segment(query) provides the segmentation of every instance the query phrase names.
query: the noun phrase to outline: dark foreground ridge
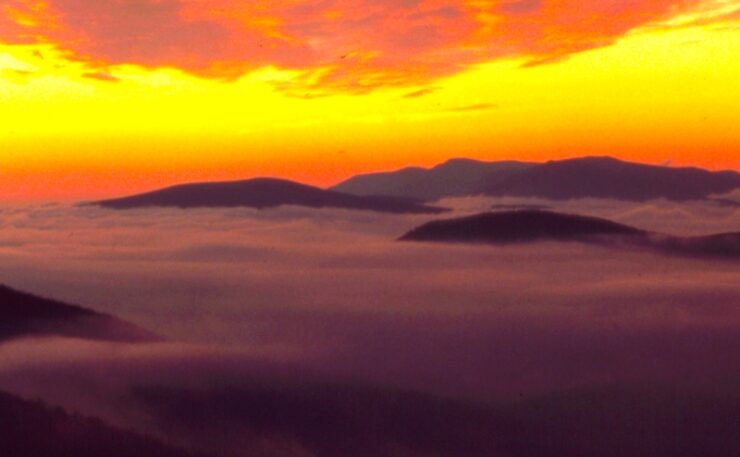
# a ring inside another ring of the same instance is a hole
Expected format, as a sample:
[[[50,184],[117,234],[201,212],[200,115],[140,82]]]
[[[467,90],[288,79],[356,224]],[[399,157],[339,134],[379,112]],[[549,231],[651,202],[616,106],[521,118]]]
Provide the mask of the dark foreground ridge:
[[[334,208],[362,210],[391,213],[423,213],[434,214],[444,212],[443,208],[428,206],[411,199],[392,197],[360,196],[322,189],[286,180],[269,178],[257,178],[241,181],[185,184],[123,198],[99,201],[92,203],[105,207],[117,209],[126,209],[148,207],[202,208],[207,207],[249,207],[261,209],[278,207],[284,205],[293,205],[317,208]]]
[[[170,457],[194,457],[194,455],[174,447],[165,445],[151,438],[132,432],[111,427],[96,419],[69,414],[57,407],[51,407],[43,403],[24,400],[6,393],[0,392],[0,455],[10,457]]]
[[[0,342],[14,338],[26,336],[62,336],[96,340],[128,342],[144,342],[161,340],[157,336],[143,329],[114,317],[77,306],[35,296],[0,285]]]
[[[644,201],[662,198],[675,201],[702,200],[740,188],[740,173],[729,171],[714,172],[697,168],[683,168],[651,165],[623,161],[608,157],[584,157],[543,163],[532,163],[505,161],[497,162],[484,162],[465,159],[454,159],[429,169],[415,167],[389,172],[358,175],[334,186],[334,190],[360,195],[388,195],[417,198],[429,201],[447,197],[478,195],[533,197],[557,200],[585,198],[600,198],[633,201]]]
[[[426,394],[352,385],[302,384],[293,385],[276,382],[254,382],[250,385],[218,389],[198,389],[158,387],[145,387],[134,390],[132,403],[144,406],[163,428],[159,431],[175,440],[184,435],[192,448],[206,448],[225,456],[250,455],[340,457],[371,457],[386,456],[409,457],[585,457],[592,456],[615,457],[646,455],[655,457],[736,456],[740,449],[735,426],[740,415],[740,397],[724,391],[702,393],[655,387],[609,387],[558,392],[512,404],[492,404],[437,397]],[[272,436],[273,453],[252,451],[259,443],[259,436]]]
[[[293,457],[302,456],[329,457],[460,457],[617,457],[642,455],[656,457],[736,457],[740,448],[735,427],[740,419],[740,398],[732,386],[706,392],[659,386],[639,386],[584,388],[541,396],[513,403],[492,404],[432,396],[427,394],[361,386],[253,381],[251,385],[213,388],[199,388],[152,386],[135,388],[126,398],[144,411],[152,421],[136,425],[181,448],[139,433],[110,426],[101,420],[68,413],[62,409],[0,392],[0,455],[18,457],[191,457],[208,455],[222,457]]]
[[[538,210],[523,210],[485,213],[454,219],[432,221],[410,231],[401,237],[399,241],[503,244],[542,241],[572,241],[612,246],[621,246],[653,249],[664,253],[687,256],[721,258],[740,260],[740,232],[696,237],[679,237],[646,231],[600,218]]]

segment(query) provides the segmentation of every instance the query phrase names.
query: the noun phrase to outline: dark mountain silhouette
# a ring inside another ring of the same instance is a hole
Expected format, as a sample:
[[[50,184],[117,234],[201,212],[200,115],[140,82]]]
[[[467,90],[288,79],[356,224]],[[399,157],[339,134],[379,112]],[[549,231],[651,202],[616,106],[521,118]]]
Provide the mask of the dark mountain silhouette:
[[[0,341],[25,336],[63,336],[97,340],[134,342],[155,341],[161,339],[149,332],[112,316],[102,314],[77,306],[35,296],[0,285]]]
[[[554,393],[513,403],[488,404],[406,391],[360,385],[254,380],[246,384],[195,388],[158,386],[135,387],[126,399],[144,411],[156,428],[151,430],[171,442],[202,451],[188,451],[140,433],[111,426],[98,419],[69,413],[60,408],[0,392],[0,455],[18,457],[191,457],[209,455],[224,457],[270,456],[275,457],[315,456],[320,457],[459,457],[573,457],[643,455],[655,457],[738,456],[737,425],[740,420],[740,397],[730,385],[701,391],[673,386],[634,386],[586,388]],[[140,430],[152,425],[136,424]]]
[[[323,189],[285,180],[269,178],[257,178],[243,181],[200,183],[179,185],[129,197],[94,202],[93,204],[116,209],[124,209],[144,207],[172,207],[185,208],[208,207],[250,207],[262,209],[286,205],[294,205],[318,208],[339,208],[394,213],[440,213],[446,209],[424,205],[415,200],[390,197],[370,197],[352,195]]]
[[[109,426],[97,419],[71,415],[57,407],[51,407],[43,403],[24,400],[6,393],[0,392],[0,455],[10,457],[184,457],[194,457],[194,455],[174,447],[163,444],[151,438],[132,432],[119,429]]]
[[[459,218],[429,222],[406,233],[398,240],[406,241],[507,244],[540,241],[573,241],[606,245],[647,248],[670,254],[687,256],[721,258],[740,260],[740,232],[696,237],[679,237],[646,231],[600,218],[538,210],[522,210],[516,211],[490,212]]]
[[[264,455],[252,446],[259,444],[259,437],[267,436],[294,452],[288,455],[327,457],[376,457],[381,456],[424,457],[494,457],[507,455],[504,447],[512,428],[507,418],[486,407],[419,394],[365,386],[322,383],[299,383],[287,381],[259,380],[246,385],[196,390],[160,386],[135,388],[133,401],[144,406],[162,427],[159,431],[175,440],[185,439],[192,448],[210,449],[224,456],[233,455],[233,449],[249,450],[244,455]]]
[[[358,195],[387,195],[414,198],[431,201],[446,197],[481,194],[487,187],[535,164],[514,161],[486,162],[467,159],[452,159],[430,169],[412,167],[392,172],[374,173],[355,176],[333,187],[332,190]]]
[[[644,201],[661,198],[677,201],[698,200],[704,199],[713,194],[726,193],[740,187],[740,173],[730,171],[712,172],[696,168],[675,168],[626,162],[607,157],[588,157],[584,158],[549,162],[523,170],[515,175],[499,181],[487,183],[485,193],[490,195],[501,196],[536,197],[559,200],[592,197],[636,201]]]
[[[390,195],[402,197],[412,197],[429,201],[447,197],[484,194],[495,196],[535,197],[559,200],[590,197],[640,201],[662,198],[678,201],[704,199],[714,194],[723,194],[740,187],[740,173],[731,171],[713,172],[696,168],[678,168],[648,165],[622,161],[607,157],[586,157],[544,163],[502,162],[483,162],[466,159],[454,159],[430,169],[408,168],[393,172],[377,173],[356,176],[336,185],[332,189],[358,195]]]
[[[350,385],[272,382],[262,381],[236,387],[201,389],[161,387],[140,387],[135,390],[133,402],[144,405],[161,426],[160,431],[176,440],[185,437],[193,446],[213,449],[221,455],[230,455],[228,450],[243,449],[246,455],[261,455],[247,450],[260,441],[255,437],[268,436],[296,455],[312,455],[320,457],[369,457],[386,456],[409,457],[534,457],[651,455],[655,457],[736,456],[740,448],[735,429],[740,415],[740,396],[722,391],[706,393],[651,387],[598,388],[557,393],[512,404],[488,404],[391,389]]]
[[[518,457],[588,457],[659,456],[686,457],[698,455],[707,455],[728,457],[740,454],[740,440],[736,438],[737,424],[740,419],[740,396],[722,389],[701,392],[681,389],[674,386],[652,386],[646,387],[627,386],[621,387],[582,389],[558,393],[516,404],[512,410],[526,432],[514,442],[511,454]]]
[[[537,210],[522,210],[485,213],[454,219],[433,221],[412,230],[399,239],[403,241],[435,241],[501,243],[523,242],[541,240],[582,240],[597,236],[612,235],[635,237],[646,237],[647,232],[603,219]]]

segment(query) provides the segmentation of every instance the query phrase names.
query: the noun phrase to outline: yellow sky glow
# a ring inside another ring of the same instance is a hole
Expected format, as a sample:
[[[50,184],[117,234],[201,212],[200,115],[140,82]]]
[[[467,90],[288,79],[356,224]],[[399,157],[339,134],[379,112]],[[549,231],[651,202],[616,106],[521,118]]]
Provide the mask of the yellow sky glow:
[[[356,90],[324,82],[336,71],[319,65],[300,69],[271,64],[248,70],[238,78],[205,77],[184,67],[112,63],[105,66],[72,56],[53,42],[0,43],[0,200],[15,200],[91,198],[133,192],[182,181],[243,178],[260,175],[281,176],[319,185],[328,185],[355,173],[415,165],[431,165],[457,155],[485,159],[539,160],[596,154],[654,163],[740,169],[740,26],[736,18],[740,2],[710,2],[657,24],[645,24],[617,38],[614,44],[568,54],[541,65],[527,66],[529,54],[488,58],[447,74]],[[275,28],[268,20],[260,24]]]

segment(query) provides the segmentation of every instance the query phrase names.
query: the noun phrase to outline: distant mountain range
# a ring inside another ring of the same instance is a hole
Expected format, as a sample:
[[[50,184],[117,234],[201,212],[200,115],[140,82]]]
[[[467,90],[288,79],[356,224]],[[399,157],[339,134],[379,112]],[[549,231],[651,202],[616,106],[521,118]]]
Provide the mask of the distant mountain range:
[[[486,186],[503,181],[537,164],[512,161],[486,162],[460,158],[447,161],[430,169],[411,167],[392,172],[365,174],[353,177],[331,188],[333,190],[356,195],[386,195],[432,201],[447,197],[480,194]]]
[[[242,181],[185,184],[123,198],[99,201],[92,204],[115,209],[125,209],[147,207],[166,207],[189,208],[212,207],[249,207],[261,209],[289,205],[305,206],[315,208],[336,208],[372,211],[390,213],[421,213],[434,214],[442,212],[446,209],[426,205],[413,199],[388,196],[358,196],[319,188],[281,179],[265,178],[258,178]]]
[[[141,342],[162,340],[158,336],[136,326],[109,315],[98,313],[85,308],[35,296],[0,285],[0,342],[24,336],[61,336],[97,340],[128,342]]]
[[[714,194],[724,194],[740,187],[740,173],[732,171],[713,172],[696,168],[676,168],[627,162],[607,157],[587,157],[542,163],[507,162],[482,162],[464,159],[454,159],[430,169],[408,168],[393,172],[368,174],[356,176],[335,186],[331,189],[357,195],[388,195],[421,199],[429,201],[447,197],[470,195],[533,197],[557,200],[584,198],[602,198],[632,201],[644,201],[661,198],[677,201],[698,200],[705,199]]]
[[[651,249],[670,254],[688,256],[722,258],[740,260],[740,232],[697,237],[679,237],[646,231],[599,218],[537,210],[519,210],[476,214],[471,216],[445,220],[432,221],[410,231],[401,237],[399,241],[408,241],[503,244],[542,241],[573,241],[606,245],[615,245]]]
[[[96,201],[93,205],[116,209],[151,207],[202,208],[213,207],[249,207],[261,209],[290,205],[318,208],[337,208],[402,214],[406,213],[431,214],[445,212],[446,208],[423,204],[444,198],[476,195],[530,197],[558,200],[582,198],[602,198],[632,201],[644,201],[661,198],[677,201],[702,200],[740,188],[740,173],[732,171],[713,172],[696,168],[677,168],[626,162],[607,157],[586,157],[543,163],[510,161],[486,162],[467,159],[453,159],[430,169],[411,167],[396,171],[358,175],[327,189],[276,178],[257,178],[239,181],[183,184],[121,198]],[[721,204],[733,204],[730,200],[712,199]]]
[[[740,173],[732,172],[712,172],[696,168],[674,168],[625,162],[605,157],[585,158],[550,162],[530,168],[500,182],[485,183],[484,194],[500,196],[541,197],[557,200],[592,197],[636,201],[644,201],[661,198],[678,201],[697,200],[706,198],[713,194],[722,194],[740,187]]]

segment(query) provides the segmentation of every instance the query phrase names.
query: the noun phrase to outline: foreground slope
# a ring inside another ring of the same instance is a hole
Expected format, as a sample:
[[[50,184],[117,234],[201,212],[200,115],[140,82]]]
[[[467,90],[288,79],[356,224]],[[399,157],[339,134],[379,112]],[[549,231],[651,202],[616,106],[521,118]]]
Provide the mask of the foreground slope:
[[[606,245],[648,248],[666,253],[687,256],[740,259],[740,232],[694,237],[679,237],[646,231],[600,218],[538,210],[520,210],[484,213],[460,218],[432,221],[410,231],[401,237],[400,241],[506,244],[542,241],[573,241]]]
[[[93,202],[100,206],[117,209],[124,209],[144,207],[170,207],[187,208],[210,207],[249,207],[262,209],[277,207],[283,205],[293,205],[317,208],[336,208],[362,210],[391,213],[440,213],[445,209],[424,205],[414,200],[389,197],[369,197],[352,195],[323,189],[285,180],[269,178],[258,178],[242,181],[185,184],[123,198]]]
[[[139,434],[111,427],[96,419],[67,414],[60,408],[53,408],[43,403],[24,400],[6,393],[0,392],[0,455],[11,457],[177,457],[187,457],[192,455],[182,450],[162,444],[152,439]]]
[[[676,388],[644,387],[605,387],[559,392],[514,403],[490,404],[435,396],[427,394],[355,385],[272,382],[255,380],[248,384],[221,389],[201,389],[146,387],[136,389],[131,402],[144,406],[160,425],[160,432],[176,440],[184,438],[194,447],[214,450],[221,455],[231,455],[234,449],[248,449],[259,442],[258,437],[271,436],[274,443],[291,443],[292,455],[308,455],[320,457],[372,457],[385,456],[408,457],[508,457],[621,456],[686,457],[699,455],[736,456],[740,448],[735,427],[740,416],[740,397],[722,389],[703,393]]]
[[[117,318],[77,306],[39,297],[0,285],[0,341],[26,336],[63,336],[97,340],[133,342],[155,341],[159,339],[156,335]]]
[[[740,450],[736,427],[740,416],[740,398],[731,386],[701,392],[692,389],[639,386],[581,388],[510,403],[490,404],[390,389],[351,385],[251,381],[250,385],[200,388],[154,386],[134,388],[127,400],[145,410],[146,424],[137,424],[136,429],[150,429],[173,443],[214,456],[227,457],[379,457],[564,457],[647,455],[655,457],[736,456]],[[135,432],[112,427],[97,419],[70,414],[61,409],[0,392],[0,455],[18,457],[187,457],[195,454]]]

